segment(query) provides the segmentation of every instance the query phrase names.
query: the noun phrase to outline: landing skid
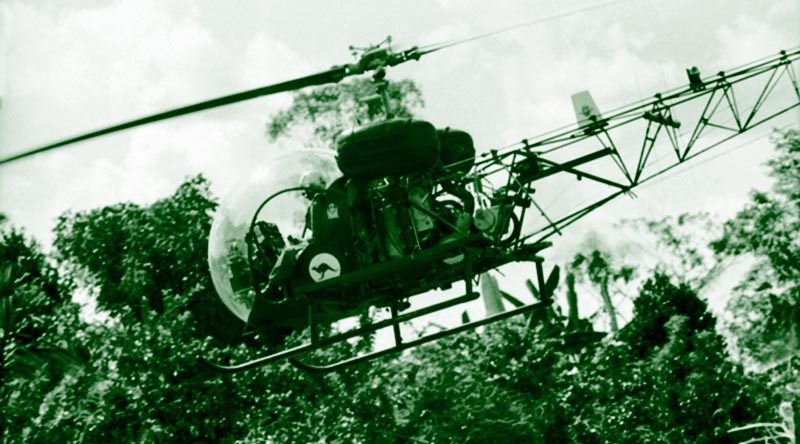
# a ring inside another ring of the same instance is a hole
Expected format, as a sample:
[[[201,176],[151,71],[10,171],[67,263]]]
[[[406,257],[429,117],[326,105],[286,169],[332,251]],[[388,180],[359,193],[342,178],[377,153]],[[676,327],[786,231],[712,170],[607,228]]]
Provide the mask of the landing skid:
[[[471,329],[522,314],[526,314],[534,310],[548,307],[550,304],[540,303],[534,303],[509,311],[500,313],[492,316],[428,335],[405,343],[399,332],[399,329],[395,328],[394,334],[395,345],[389,348],[348,359],[327,365],[315,365],[302,362],[296,359],[290,359],[290,362],[296,367],[306,371],[323,373],[337,370],[394,353],[398,353],[425,343],[430,342]]]
[[[536,263],[539,302],[520,306],[508,311],[499,313],[489,317],[407,341],[402,337],[400,329],[401,324],[438,311],[477,299],[480,295],[473,290],[472,256],[468,252],[465,256],[465,276],[466,294],[462,296],[405,313],[398,313],[397,301],[390,305],[391,318],[327,337],[320,337],[318,324],[314,317],[314,304],[308,303],[308,322],[311,337],[308,343],[236,365],[223,365],[200,358],[200,362],[214,370],[224,373],[235,373],[264,366],[287,358],[297,368],[311,372],[330,372],[399,352],[452,335],[505,319],[550,307],[555,286],[558,280],[558,266],[545,280],[542,264],[543,259],[535,256],[527,260]],[[329,364],[317,365],[304,362],[297,359],[301,356],[351,338],[368,335],[386,327],[393,327],[394,345],[388,348],[357,356]],[[531,321],[539,317],[531,316]]]

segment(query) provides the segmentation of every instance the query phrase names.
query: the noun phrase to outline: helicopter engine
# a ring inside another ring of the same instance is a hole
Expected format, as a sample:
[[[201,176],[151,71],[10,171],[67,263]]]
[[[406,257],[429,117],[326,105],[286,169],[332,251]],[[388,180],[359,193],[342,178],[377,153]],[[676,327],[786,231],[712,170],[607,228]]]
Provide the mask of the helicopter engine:
[[[312,281],[318,282],[373,264],[398,258],[468,233],[475,198],[462,185],[460,189],[453,183],[471,169],[475,154],[471,138],[466,132],[447,129],[438,130],[428,122],[396,118],[357,129],[338,139],[336,163],[343,176],[336,180],[323,192],[313,195],[308,218],[312,239],[298,258],[294,284],[299,285]]]

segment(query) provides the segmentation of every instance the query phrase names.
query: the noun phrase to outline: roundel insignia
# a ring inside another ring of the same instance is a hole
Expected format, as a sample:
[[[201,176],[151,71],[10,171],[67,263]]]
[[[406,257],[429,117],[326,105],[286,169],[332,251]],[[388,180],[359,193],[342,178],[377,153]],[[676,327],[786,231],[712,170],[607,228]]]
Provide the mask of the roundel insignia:
[[[318,282],[340,276],[341,272],[341,267],[337,258],[331,254],[327,253],[319,253],[312,258],[309,264],[308,268],[309,276],[316,282]]]

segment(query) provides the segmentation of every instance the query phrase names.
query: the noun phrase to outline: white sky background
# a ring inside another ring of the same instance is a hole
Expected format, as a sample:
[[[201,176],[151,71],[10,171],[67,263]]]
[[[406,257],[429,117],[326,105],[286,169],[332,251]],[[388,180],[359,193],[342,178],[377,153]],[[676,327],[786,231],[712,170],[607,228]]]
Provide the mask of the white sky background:
[[[371,2],[200,1],[0,0],[0,155],[6,155],[68,136],[164,109],[299,76],[351,61],[348,45],[367,45],[392,34],[397,49],[464,37],[594,3],[584,0],[467,2],[458,0]],[[411,78],[420,85],[427,104],[422,116],[438,125],[470,130],[480,150],[499,146],[574,122],[570,94],[589,89],[602,112],[685,83],[684,68],[697,64],[706,76],[800,44],[800,6],[796,0],[678,0],[667,2],[640,0],[526,28],[443,51],[389,71],[390,79]],[[215,194],[222,197],[276,151],[302,145],[300,141],[272,147],[263,135],[268,115],[290,102],[288,93],[143,127],[0,168],[0,211],[47,245],[57,216],[67,210],[82,210],[124,201],[146,203],[171,193],[186,176],[202,173],[211,180]],[[706,209],[729,217],[746,201],[749,189],[769,187],[762,163],[770,156],[770,142],[763,140],[639,192],[636,200],[620,200],[579,223],[551,254],[552,260],[566,261],[587,229],[597,230],[623,217],[659,216]],[[770,131],[765,127],[734,141],[732,145]],[[797,112],[776,124],[798,122]]]

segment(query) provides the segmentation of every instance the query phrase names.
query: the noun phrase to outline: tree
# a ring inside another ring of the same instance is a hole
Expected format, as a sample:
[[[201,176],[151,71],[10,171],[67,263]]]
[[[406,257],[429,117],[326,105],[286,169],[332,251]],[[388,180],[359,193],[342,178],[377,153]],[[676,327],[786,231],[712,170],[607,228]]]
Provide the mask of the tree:
[[[37,245],[20,231],[14,227],[0,231],[0,264],[4,264],[2,269],[4,304],[7,310],[5,318],[14,322],[14,330],[3,330],[11,336],[19,338],[29,344],[40,338],[46,326],[45,318],[56,306],[68,299],[69,287],[62,285],[55,267],[48,261]],[[24,314],[24,317],[14,319],[17,314]]]
[[[710,245],[723,257],[751,256],[756,262],[735,290],[727,306],[732,315],[725,325],[732,335],[734,345],[743,360],[751,365],[756,364],[770,379],[770,386],[786,400],[781,406],[782,417],[793,416],[791,420],[785,420],[791,427],[773,423],[767,427],[780,426],[787,438],[794,440],[800,433],[797,425],[800,421],[800,377],[795,364],[800,346],[800,249],[800,132],[796,130],[776,131],[772,138],[777,155],[766,163],[774,182],[771,191],[754,191],[748,204],[732,219],[725,223],[723,234]],[[765,426],[751,423],[745,429],[760,430]],[[772,428],[759,436],[764,439],[769,437]]]
[[[612,296],[611,285],[618,281],[622,283],[627,283],[631,281],[635,271],[633,267],[625,265],[619,265],[613,264],[608,254],[603,252],[599,249],[593,249],[587,254],[577,253],[569,267],[570,272],[580,278],[584,277],[599,288],[604,308],[609,318],[609,323],[611,331],[615,333],[619,331],[617,319],[616,309],[612,301]]]
[[[314,88],[307,91],[299,91],[294,93],[291,105],[270,117],[266,125],[268,138],[272,141],[285,137],[290,137],[303,142],[304,146],[314,148],[328,148],[338,134],[345,130],[381,119],[386,116],[378,88],[385,87],[389,106],[388,113],[393,117],[412,117],[413,111],[425,105],[418,87],[413,81],[409,80],[375,82],[366,78],[357,78],[350,81]]]
[[[652,240],[646,247],[651,255],[658,258],[654,271],[658,271],[672,276],[688,284],[698,292],[715,279],[729,264],[721,258],[709,247],[709,243],[716,239],[721,233],[721,222],[709,213],[702,212],[698,213],[685,213],[675,216],[667,216],[657,219],[631,219],[622,221],[619,226],[633,228],[638,236]]]
[[[592,353],[591,363],[578,370],[580,376],[571,392],[577,394],[571,401],[576,411],[572,437],[575,442],[596,442],[635,443],[639,442],[700,443],[736,442],[727,432],[731,427],[762,419],[773,399],[759,382],[745,376],[742,368],[729,361],[723,339],[714,331],[714,318],[705,310],[705,305],[687,284],[673,285],[669,276],[658,273],[646,281],[634,303],[634,317],[613,341],[606,342]]]
[[[70,303],[71,286],[68,280],[62,280],[56,269],[39,249],[38,245],[16,228],[8,227],[0,231],[0,301],[0,401],[4,407],[2,426],[3,433],[20,417],[24,418],[34,410],[37,405],[28,401],[31,396],[31,386],[52,384],[66,372],[80,365],[80,360],[69,351],[47,337],[47,332],[53,323],[57,322],[59,315],[75,304]]]
[[[711,245],[719,254],[725,256],[751,255],[757,262],[736,289],[728,307],[734,318],[727,324],[735,339],[735,344],[745,357],[759,363],[766,364],[796,354],[800,348],[800,258],[800,166],[800,132],[796,130],[777,132],[774,137],[776,156],[768,162],[769,172],[776,182],[770,192],[754,191],[751,200],[733,219],[725,223],[723,234]]]
[[[97,298],[98,307],[117,315],[129,314],[139,321],[161,315],[166,306],[165,298],[186,298],[185,303],[203,332],[212,332],[216,337],[232,339],[239,336],[243,325],[227,311],[217,297],[210,279],[206,258],[208,233],[211,225],[211,212],[218,206],[210,195],[208,182],[200,175],[183,182],[173,195],[147,206],[125,203],[79,213],[66,213],[59,218],[54,242],[61,260],[88,273],[82,280],[82,284],[98,289]]]

